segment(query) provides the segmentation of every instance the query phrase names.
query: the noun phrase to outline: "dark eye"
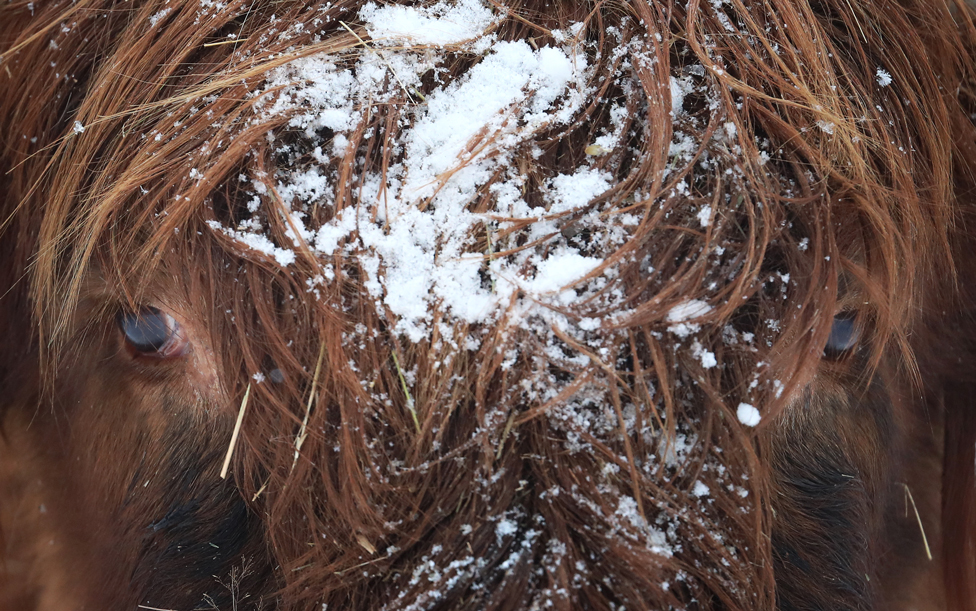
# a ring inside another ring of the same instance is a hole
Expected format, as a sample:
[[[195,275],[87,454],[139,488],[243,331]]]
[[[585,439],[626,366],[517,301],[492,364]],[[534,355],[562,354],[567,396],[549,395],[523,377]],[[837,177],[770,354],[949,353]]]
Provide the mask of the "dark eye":
[[[154,307],[147,306],[136,312],[121,312],[118,321],[128,347],[138,354],[163,358],[179,356],[183,353],[186,343],[180,327],[173,317]]]
[[[830,333],[825,348],[825,354],[829,356],[837,356],[853,348],[859,339],[859,333],[856,327],[854,313],[842,313],[835,316]]]

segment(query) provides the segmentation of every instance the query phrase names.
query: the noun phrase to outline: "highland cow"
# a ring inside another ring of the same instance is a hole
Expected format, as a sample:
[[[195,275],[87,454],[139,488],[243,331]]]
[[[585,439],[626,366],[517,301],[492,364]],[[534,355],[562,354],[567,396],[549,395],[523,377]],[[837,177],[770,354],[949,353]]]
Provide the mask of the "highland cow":
[[[389,610],[976,610],[976,362],[973,308],[976,28],[962,1],[630,0],[621,2],[453,0],[392,4],[358,0],[3,0],[0,11],[0,331],[0,610],[256,609]]]

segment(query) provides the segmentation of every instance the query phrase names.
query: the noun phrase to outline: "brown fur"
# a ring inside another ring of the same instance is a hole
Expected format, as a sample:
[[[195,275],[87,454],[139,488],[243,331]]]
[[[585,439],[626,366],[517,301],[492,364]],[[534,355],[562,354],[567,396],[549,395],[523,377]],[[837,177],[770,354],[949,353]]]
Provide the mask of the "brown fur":
[[[611,173],[613,187],[587,206],[614,224],[623,210],[639,217],[623,244],[593,243],[626,299],[609,306],[598,297],[564,308],[567,321],[598,318],[602,325],[585,333],[555,331],[537,320],[510,324],[516,305],[493,324],[468,326],[435,309],[454,337],[478,337],[476,351],[446,340],[440,326],[416,344],[394,330],[394,316],[368,295],[358,250],[321,260],[306,247],[286,269],[206,225],[240,221],[250,195],[237,179],[308,161],[277,157],[267,135],[303,146],[287,115],[261,116],[254,96],[271,70],[299,57],[328,51],[350,65],[359,55],[358,0],[319,4],[231,1],[225,6],[161,0],[7,1],[0,5],[0,219],[0,325],[8,347],[0,357],[0,610],[241,608],[312,609],[976,609],[976,516],[972,252],[974,27],[967,7],[936,2],[767,1],[586,3],[567,0],[513,2],[495,30],[499,39],[555,45],[551,31],[581,20],[596,94],[566,127],[542,127],[514,151],[527,201],[542,202],[547,179],[586,165]],[[316,226],[355,206],[377,214],[381,202],[364,196],[361,177],[388,169],[397,132],[420,110],[418,96],[402,92],[363,113],[344,157],[333,161],[335,201],[306,211]],[[145,304],[164,309],[183,325],[192,347],[184,358],[159,362],[131,357],[115,323],[117,313]],[[720,365],[705,369],[688,344],[668,332],[667,312],[688,298],[711,304],[698,338]],[[669,77],[690,74],[700,86],[674,130],[701,134],[694,159],[673,158]],[[627,105],[629,137],[618,150],[591,158],[584,149],[606,127],[613,102]],[[825,356],[823,349],[838,312],[855,313],[861,339],[849,354]],[[247,385],[252,393],[228,481],[217,475]],[[519,243],[519,226],[497,231],[495,243],[521,250],[575,238],[569,215],[543,245]],[[615,55],[614,27],[626,42],[642,41],[649,62]],[[740,401],[759,407],[763,423],[753,430],[735,418]],[[444,78],[460,78],[476,59],[459,51]],[[306,286],[327,264],[337,271],[313,299]],[[486,186],[468,209],[492,215],[496,201]],[[275,240],[287,243],[281,214],[261,213]],[[255,384],[251,374],[278,368],[284,382]],[[568,409],[603,424],[580,428],[562,417]],[[694,212],[711,204],[715,222],[703,229]],[[755,336],[752,342],[722,340],[727,328]],[[292,210],[268,192],[262,210]],[[882,88],[875,73],[882,65],[893,81]],[[233,33],[240,43],[209,45]],[[295,437],[308,432],[296,461]],[[612,77],[630,73],[632,90]],[[548,336],[567,358],[545,349]],[[926,559],[922,529],[935,556]]]

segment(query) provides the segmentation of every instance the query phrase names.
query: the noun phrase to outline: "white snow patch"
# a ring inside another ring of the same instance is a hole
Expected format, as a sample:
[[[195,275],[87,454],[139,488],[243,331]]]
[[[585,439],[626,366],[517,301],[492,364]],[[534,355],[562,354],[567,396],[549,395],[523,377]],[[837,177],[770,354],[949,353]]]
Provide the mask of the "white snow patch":
[[[319,256],[333,256],[343,248],[355,253],[367,277],[363,285],[397,317],[397,331],[418,342],[427,336],[436,307],[467,323],[484,322],[511,303],[514,291],[523,290],[531,297],[519,316],[546,302],[567,306],[577,295],[569,288],[603,263],[570,247],[491,258],[491,252],[471,252],[474,241],[485,237],[486,218],[467,209],[482,188],[508,164],[516,148],[543,128],[569,122],[587,100],[587,61],[572,48],[531,48],[526,42],[496,43],[468,73],[427,95],[414,122],[403,129],[397,142],[404,156],[383,175],[362,175],[362,206],[342,210],[320,227],[306,228],[301,213],[291,213],[288,235],[297,245],[303,241]],[[332,205],[337,177],[329,170],[330,156],[343,154],[350,134],[373,104],[420,85],[420,77],[442,61],[431,46],[416,51],[407,47],[360,54],[356,69],[346,69],[338,56],[322,54],[299,59],[273,71],[258,102],[260,117],[292,114],[288,126],[302,130],[314,143],[323,127],[333,132],[333,147],[319,146],[311,153],[317,163],[279,172],[273,186],[285,205]],[[496,16],[479,0],[464,0],[458,4],[443,3],[422,9],[371,5],[362,10],[373,36],[407,43],[402,37],[437,25],[447,29],[425,43],[436,46],[482,34]],[[500,213],[535,219],[529,238],[536,239],[556,232],[554,221],[541,219],[581,209],[611,187],[610,174],[584,167],[570,174],[557,175],[546,183],[545,208],[530,209],[521,199],[519,186],[506,181],[493,185]],[[220,228],[226,234],[281,261],[294,261],[294,253],[253,232],[261,228]],[[252,183],[256,192],[270,191],[260,176]],[[396,78],[388,78],[391,65]]]
[[[822,120],[817,120],[816,125],[825,133],[833,136],[836,125],[832,122]]]
[[[359,15],[366,24],[366,29],[374,43],[398,45],[404,40],[416,44],[426,44],[444,46],[455,44],[481,36],[497,19],[488,6],[479,0],[460,0],[456,3],[440,2],[428,7],[409,7],[397,5],[382,6],[371,3],[362,8]]]
[[[151,27],[154,27],[172,11],[172,7],[168,7],[161,10],[149,17],[149,22]]]
[[[518,527],[516,523],[509,519],[501,519],[496,527],[496,535],[500,543],[504,537],[513,535],[518,532]]]
[[[713,308],[702,300],[685,300],[672,308],[665,317],[666,322],[672,323],[667,329],[679,337],[684,338],[696,332],[700,329],[700,325],[686,321],[707,315]]]
[[[776,399],[781,397],[785,387],[783,383],[779,380],[773,380],[773,386]]]
[[[672,557],[673,551],[664,533],[658,529],[648,524],[641,514],[634,498],[627,496],[620,496],[618,505],[615,515],[628,523],[635,530],[646,538],[646,545],[651,551],[665,557]]]
[[[703,348],[703,346],[696,340],[692,345],[692,352],[693,356],[701,361],[703,367],[707,369],[715,367],[718,364],[714,353]]]
[[[593,271],[602,261],[601,259],[583,256],[572,250],[564,249],[554,253],[538,263],[535,277],[528,281],[521,283],[522,289],[535,295],[543,295],[549,293],[558,293],[557,301],[566,306],[574,300],[576,294],[571,290],[561,290],[576,282]]]
[[[677,116],[683,112],[682,108],[685,97],[692,92],[694,87],[693,80],[689,77],[677,78],[671,75],[670,80],[671,104],[671,110],[672,116]]]
[[[705,205],[698,211],[697,217],[702,227],[704,228],[709,226],[711,218],[712,208],[710,205]]]
[[[892,78],[889,72],[879,67],[876,72],[876,80],[879,86],[884,87],[889,86],[892,82]]]
[[[562,50],[546,47],[534,52],[524,41],[498,43],[489,55],[457,82],[428,96],[426,113],[420,118],[407,136],[407,170],[403,190],[404,195],[414,202],[430,197],[440,190],[441,198],[466,203],[478,186],[488,181],[490,169],[505,158],[490,163],[472,163],[503,146],[508,148],[521,140],[514,132],[514,123],[520,120],[527,124],[519,130],[529,134],[558,118],[558,109],[554,114],[552,106],[578,76],[574,63]],[[526,103],[523,117],[512,116],[512,108]],[[441,185],[438,177],[454,169],[446,185]],[[496,143],[489,144],[493,135]]]
[[[737,419],[743,424],[750,427],[755,427],[760,423],[761,417],[760,412],[753,405],[743,402],[738,405],[737,410]]]
[[[295,255],[293,251],[276,246],[270,239],[263,235],[254,233],[238,231],[222,227],[218,222],[211,220],[206,223],[213,229],[221,232],[250,249],[260,252],[275,259],[277,263],[283,267],[286,267],[295,261]]]
[[[560,174],[550,180],[550,192],[553,202],[549,209],[549,213],[556,214],[571,211],[582,207],[611,187],[611,176],[608,172],[587,168],[581,168],[571,175]]]

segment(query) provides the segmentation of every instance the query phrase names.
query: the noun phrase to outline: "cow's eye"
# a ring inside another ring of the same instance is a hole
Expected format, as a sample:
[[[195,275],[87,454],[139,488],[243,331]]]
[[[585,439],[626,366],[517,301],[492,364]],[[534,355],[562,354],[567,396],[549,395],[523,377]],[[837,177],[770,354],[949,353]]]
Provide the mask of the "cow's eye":
[[[859,332],[855,323],[855,317],[853,313],[840,313],[834,317],[832,328],[825,347],[825,354],[829,356],[838,356],[852,349],[856,344],[859,338]]]
[[[167,358],[179,356],[183,353],[186,347],[186,341],[181,328],[173,317],[152,306],[145,306],[137,312],[121,312],[118,321],[126,343],[131,350],[139,355]]]

